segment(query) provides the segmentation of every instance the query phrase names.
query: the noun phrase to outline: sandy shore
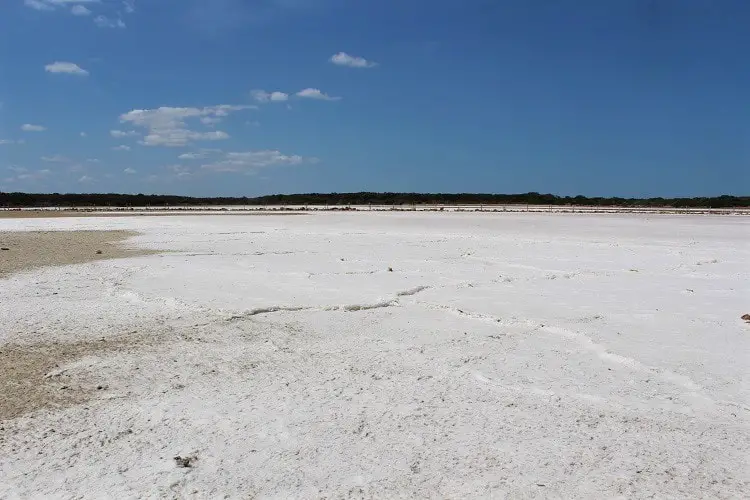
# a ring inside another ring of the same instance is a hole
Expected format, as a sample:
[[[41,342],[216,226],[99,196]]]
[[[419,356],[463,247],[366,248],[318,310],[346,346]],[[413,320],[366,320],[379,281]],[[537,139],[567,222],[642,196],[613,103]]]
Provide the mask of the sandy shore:
[[[63,366],[89,356],[102,356],[116,352],[126,352],[155,342],[152,338],[130,335],[119,338],[102,338],[98,341],[58,342],[40,343],[28,345],[4,344],[0,350],[0,371],[3,375],[0,379],[0,422],[45,408],[61,409],[88,401],[97,391],[105,390],[106,386],[85,377],[71,377]]]
[[[157,251],[126,248],[119,244],[137,233],[129,231],[58,231],[24,232],[13,231],[0,233],[0,280],[12,274],[42,267],[85,263],[98,260],[132,257],[157,253]]]
[[[62,407],[84,402],[98,387],[73,387],[65,380],[64,373],[54,373],[55,369],[64,364],[88,355],[123,349],[134,344],[134,338],[110,339],[93,342],[80,342],[66,343],[56,342],[17,346],[8,343],[0,348],[0,373],[4,374],[0,381],[0,421],[18,416],[45,407]],[[125,248],[121,242],[138,233],[130,231],[44,231],[40,232],[0,232],[0,280],[15,273],[43,267],[85,263],[93,261],[153,254],[157,251]]]

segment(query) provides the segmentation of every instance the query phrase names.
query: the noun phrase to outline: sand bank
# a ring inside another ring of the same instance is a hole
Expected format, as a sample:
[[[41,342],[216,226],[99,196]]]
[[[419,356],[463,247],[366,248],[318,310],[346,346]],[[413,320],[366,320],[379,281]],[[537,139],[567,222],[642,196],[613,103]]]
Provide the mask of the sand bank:
[[[159,253],[153,250],[128,248],[122,245],[123,241],[137,234],[131,231],[38,231],[30,232],[20,231],[0,232],[0,280],[12,274],[42,267],[85,263],[99,260],[132,257]]]

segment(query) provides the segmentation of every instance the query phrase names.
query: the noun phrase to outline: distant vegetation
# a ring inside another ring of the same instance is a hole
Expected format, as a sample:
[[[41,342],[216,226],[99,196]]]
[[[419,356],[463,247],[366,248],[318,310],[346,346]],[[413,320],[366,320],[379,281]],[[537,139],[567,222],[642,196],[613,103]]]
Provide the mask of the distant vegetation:
[[[121,207],[160,206],[177,206],[246,205],[251,206],[274,205],[344,206],[353,205],[456,205],[472,205],[487,204],[509,205],[516,204],[570,206],[662,207],[689,208],[719,208],[750,207],[750,196],[737,197],[731,196],[684,198],[652,198],[588,197],[580,196],[572,197],[538,193],[512,194],[434,193],[378,193],[370,192],[348,193],[273,195],[257,197],[221,197],[203,198],[167,195],[121,194],[64,194],[6,193],[0,192],[0,207],[80,207],[103,206]]]

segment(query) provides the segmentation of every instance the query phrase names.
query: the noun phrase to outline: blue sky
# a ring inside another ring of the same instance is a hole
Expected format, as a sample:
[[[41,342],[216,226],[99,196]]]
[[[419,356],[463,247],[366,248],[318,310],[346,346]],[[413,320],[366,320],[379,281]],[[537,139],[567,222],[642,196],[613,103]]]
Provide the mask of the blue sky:
[[[42,192],[127,192],[223,195],[343,191],[546,192],[566,195],[677,196],[748,194],[750,183],[750,1],[731,0],[1,0],[0,19],[0,190]]]

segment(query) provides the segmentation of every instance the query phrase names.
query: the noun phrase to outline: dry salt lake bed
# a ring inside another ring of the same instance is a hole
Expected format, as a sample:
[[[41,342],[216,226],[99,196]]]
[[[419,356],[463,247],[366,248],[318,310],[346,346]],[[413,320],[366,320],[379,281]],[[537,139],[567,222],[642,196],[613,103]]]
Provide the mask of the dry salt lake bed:
[[[501,498],[746,498],[750,489],[750,328],[740,317],[750,311],[750,217],[714,216],[429,213],[320,213],[284,215],[0,219],[0,284],[0,498],[358,498],[362,497]]]

